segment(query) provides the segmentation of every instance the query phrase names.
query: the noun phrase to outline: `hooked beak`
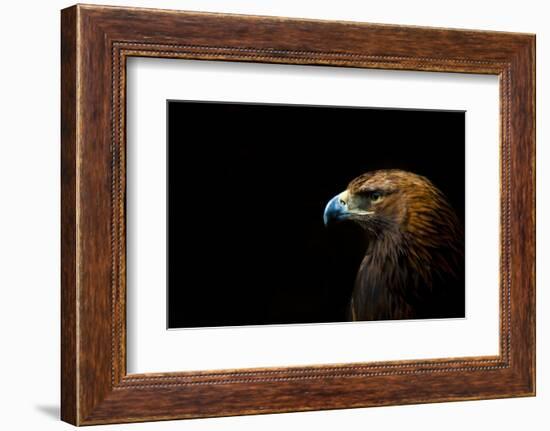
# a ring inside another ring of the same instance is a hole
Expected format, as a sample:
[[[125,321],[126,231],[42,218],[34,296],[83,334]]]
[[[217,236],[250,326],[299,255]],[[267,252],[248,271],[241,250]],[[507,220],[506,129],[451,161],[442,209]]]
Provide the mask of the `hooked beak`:
[[[332,222],[339,221],[346,219],[349,215],[346,200],[344,195],[347,195],[347,192],[343,192],[333,197],[327,204],[325,208],[323,217],[325,226]]]

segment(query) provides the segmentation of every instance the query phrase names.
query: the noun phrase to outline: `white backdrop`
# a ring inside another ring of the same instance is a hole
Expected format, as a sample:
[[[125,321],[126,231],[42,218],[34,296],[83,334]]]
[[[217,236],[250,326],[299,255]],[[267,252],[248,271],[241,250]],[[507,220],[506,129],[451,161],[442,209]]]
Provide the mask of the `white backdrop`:
[[[0,20],[3,54],[0,84],[1,125],[0,130],[0,195],[2,202],[0,216],[0,285],[3,295],[0,306],[2,344],[0,396],[3,405],[0,427],[11,430],[26,429],[54,430],[71,428],[57,420],[59,405],[59,67],[59,9],[71,4],[63,1],[45,1],[11,2],[4,4]],[[308,428],[329,429],[368,427],[373,429],[448,430],[489,427],[501,430],[546,429],[550,420],[550,365],[550,319],[542,312],[550,308],[550,297],[544,291],[550,274],[543,264],[549,258],[550,234],[546,220],[550,219],[550,171],[543,168],[550,163],[550,152],[546,145],[550,128],[545,120],[540,120],[537,127],[538,143],[538,294],[538,397],[531,398],[317,412],[98,427],[97,429],[200,430]],[[549,15],[544,2],[532,0],[483,2],[466,0],[460,2],[414,1],[357,2],[353,0],[327,1],[274,0],[252,1],[224,0],[168,1],[138,0],[113,2],[105,0],[101,3],[165,8],[364,21],[386,23],[533,32],[537,32],[537,117],[543,119],[550,117],[549,67],[550,31],[547,25]]]

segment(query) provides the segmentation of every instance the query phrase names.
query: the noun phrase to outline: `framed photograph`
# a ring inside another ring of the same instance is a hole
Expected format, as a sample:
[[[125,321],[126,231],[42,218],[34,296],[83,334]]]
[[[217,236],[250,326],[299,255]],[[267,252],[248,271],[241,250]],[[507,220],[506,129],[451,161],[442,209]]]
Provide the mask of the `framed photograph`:
[[[62,10],[62,184],[62,420],[81,425],[527,396],[535,395],[535,36],[529,34],[429,28],[82,5]]]

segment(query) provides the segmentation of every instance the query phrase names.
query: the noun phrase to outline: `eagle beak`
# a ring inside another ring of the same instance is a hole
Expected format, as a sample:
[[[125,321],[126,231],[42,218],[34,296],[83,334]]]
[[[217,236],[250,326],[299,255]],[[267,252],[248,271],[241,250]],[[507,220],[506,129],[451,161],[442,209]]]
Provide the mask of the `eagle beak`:
[[[323,218],[325,226],[332,222],[336,221],[340,221],[348,217],[349,213],[347,209],[347,205],[346,200],[347,192],[343,192],[332,198],[326,205]]]

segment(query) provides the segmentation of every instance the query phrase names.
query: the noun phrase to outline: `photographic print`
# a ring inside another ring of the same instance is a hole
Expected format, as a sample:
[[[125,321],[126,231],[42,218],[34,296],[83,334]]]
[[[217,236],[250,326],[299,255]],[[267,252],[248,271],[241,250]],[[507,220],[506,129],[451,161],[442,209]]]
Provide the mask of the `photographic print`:
[[[61,11],[61,419],[76,426],[532,396],[536,395],[535,209],[535,34],[255,16],[86,5],[75,5]]]
[[[465,204],[465,112],[353,107],[207,102],[168,100],[167,105],[168,127],[168,221],[168,329],[179,328],[445,318],[465,318],[464,208]]]
[[[75,426],[533,396],[536,388],[535,212],[535,34],[255,16],[86,5],[75,5],[61,11],[61,419]]]

